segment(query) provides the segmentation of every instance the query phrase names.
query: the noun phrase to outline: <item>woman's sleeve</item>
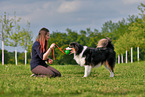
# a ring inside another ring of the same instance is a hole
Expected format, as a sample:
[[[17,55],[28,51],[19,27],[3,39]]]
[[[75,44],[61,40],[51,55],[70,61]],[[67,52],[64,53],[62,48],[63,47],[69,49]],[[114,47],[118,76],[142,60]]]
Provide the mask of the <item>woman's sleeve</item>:
[[[39,57],[43,60],[43,51],[39,49],[41,48],[39,46],[41,45],[36,45],[34,48],[34,49]]]

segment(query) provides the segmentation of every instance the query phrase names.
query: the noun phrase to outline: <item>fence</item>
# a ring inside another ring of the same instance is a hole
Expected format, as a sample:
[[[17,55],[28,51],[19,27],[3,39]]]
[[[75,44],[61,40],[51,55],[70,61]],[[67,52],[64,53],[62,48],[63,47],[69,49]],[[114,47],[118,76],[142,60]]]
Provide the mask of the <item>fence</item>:
[[[123,54],[121,54],[121,58],[119,54],[118,53],[118,64],[123,63],[124,63]],[[128,58],[127,54],[128,56],[128,51],[126,49],[125,58],[125,63],[126,63],[129,61],[127,60]],[[131,47],[131,63],[133,63],[133,47]],[[137,47],[137,61],[139,61],[139,47]],[[120,63],[120,61],[121,61],[121,62]]]

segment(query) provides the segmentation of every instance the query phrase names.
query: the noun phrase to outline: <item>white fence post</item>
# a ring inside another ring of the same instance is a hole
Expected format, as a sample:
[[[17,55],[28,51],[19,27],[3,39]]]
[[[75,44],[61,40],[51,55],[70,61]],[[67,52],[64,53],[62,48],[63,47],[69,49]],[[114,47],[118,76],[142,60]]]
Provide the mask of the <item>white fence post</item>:
[[[2,65],[4,65],[4,41],[2,39]]]
[[[25,50],[25,67],[27,63],[27,50]]]
[[[133,63],[133,47],[131,47],[131,63]]]
[[[137,47],[137,59],[139,62],[139,47]]]
[[[118,64],[120,64],[120,55],[118,55]]]
[[[126,51],[126,64],[127,62],[127,49]]]
[[[123,64],[123,54],[121,54],[121,61]]]
[[[17,47],[15,47],[15,63],[17,66]]]

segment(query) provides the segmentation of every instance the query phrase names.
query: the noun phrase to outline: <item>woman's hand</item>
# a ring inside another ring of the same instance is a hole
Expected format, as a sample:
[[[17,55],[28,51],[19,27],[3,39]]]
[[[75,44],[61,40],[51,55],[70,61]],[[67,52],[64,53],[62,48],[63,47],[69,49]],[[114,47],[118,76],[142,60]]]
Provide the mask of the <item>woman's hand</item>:
[[[55,43],[52,43],[50,47],[50,49],[54,49],[55,47]]]
[[[52,64],[53,62],[53,60],[51,59],[49,59],[49,64]]]
[[[52,49],[53,50],[55,47],[55,43],[52,43],[50,47],[46,52],[46,53],[43,54],[43,60],[47,60],[47,59],[50,54]]]

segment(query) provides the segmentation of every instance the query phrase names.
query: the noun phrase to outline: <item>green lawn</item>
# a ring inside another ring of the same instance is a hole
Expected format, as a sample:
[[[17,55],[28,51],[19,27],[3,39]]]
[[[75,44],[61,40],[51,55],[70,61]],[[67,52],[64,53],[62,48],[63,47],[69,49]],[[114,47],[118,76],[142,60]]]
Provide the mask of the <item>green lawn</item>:
[[[31,73],[29,64],[28,66],[20,65],[17,66],[13,65],[3,65],[5,66],[0,65],[0,97],[73,97],[125,97],[145,97],[145,62],[139,62],[141,63],[135,62],[137,63],[120,64],[116,64],[115,71],[115,77],[113,78],[108,77],[110,76],[109,71],[105,70],[104,66],[97,68],[92,69],[91,75],[86,78],[81,78],[84,74],[84,67],[81,67],[77,65],[53,65],[51,66],[57,69],[62,73],[62,77],[58,78],[50,78],[52,79],[45,77],[46,78],[34,77],[30,77]]]

